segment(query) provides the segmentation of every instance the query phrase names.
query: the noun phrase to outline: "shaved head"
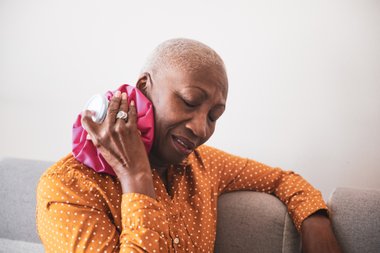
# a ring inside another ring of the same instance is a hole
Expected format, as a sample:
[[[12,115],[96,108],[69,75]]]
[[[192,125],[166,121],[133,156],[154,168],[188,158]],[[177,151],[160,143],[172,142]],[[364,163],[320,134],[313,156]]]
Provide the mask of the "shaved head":
[[[202,43],[195,40],[180,38],[167,40],[158,45],[148,58],[141,72],[148,72],[155,75],[159,74],[163,71],[170,69],[176,69],[191,73],[207,70],[212,67],[217,67],[227,82],[227,77],[223,60],[221,58],[213,49]]]

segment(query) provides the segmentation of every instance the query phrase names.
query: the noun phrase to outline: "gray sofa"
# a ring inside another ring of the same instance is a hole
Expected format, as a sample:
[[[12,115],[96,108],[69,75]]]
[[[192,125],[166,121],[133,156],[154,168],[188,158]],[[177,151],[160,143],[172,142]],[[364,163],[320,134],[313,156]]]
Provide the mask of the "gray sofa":
[[[276,198],[268,194],[244,191],[225,194],[219,198],[219,207],[217,236],[215,252],[244,252],[277,253],[300,252],[300,242],[299,237],[287,213],[284,205]],[[40,176],[53,162],[8,158],[2,158],[0,162],[0,252],[44,252],[43,247],[40,243],[36,230],[35,221],[35,189]],[[342,188],[338,188],[332,194],[328,203],[335,232],[346,253],[380,253],[380,190],[373,190]]]

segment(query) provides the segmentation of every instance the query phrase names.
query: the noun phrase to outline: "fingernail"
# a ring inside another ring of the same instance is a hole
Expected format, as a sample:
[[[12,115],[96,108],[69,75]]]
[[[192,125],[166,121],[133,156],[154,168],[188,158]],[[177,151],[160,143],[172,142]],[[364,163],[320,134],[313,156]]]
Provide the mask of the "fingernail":
[[[116,97],[120,97],[121,93],[119,90],[117,90],[114,95]]]
[[[130,103],[131,106],[134,106],[135,104],[134,100],[133,99]]]
[[[127,98],[127,94],[124,92],[120,95],[122,95],[122,99],[126,99]]]

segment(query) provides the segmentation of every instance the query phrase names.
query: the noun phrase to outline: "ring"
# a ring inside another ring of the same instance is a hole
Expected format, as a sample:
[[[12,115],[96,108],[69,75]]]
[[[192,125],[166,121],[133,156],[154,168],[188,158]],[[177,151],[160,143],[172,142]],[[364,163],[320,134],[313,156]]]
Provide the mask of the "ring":
[[[127,113],[123,111],[119,111],[116,116],[116,119],[124,119],[122,120],[127,121],[128,119],[128,113]]]

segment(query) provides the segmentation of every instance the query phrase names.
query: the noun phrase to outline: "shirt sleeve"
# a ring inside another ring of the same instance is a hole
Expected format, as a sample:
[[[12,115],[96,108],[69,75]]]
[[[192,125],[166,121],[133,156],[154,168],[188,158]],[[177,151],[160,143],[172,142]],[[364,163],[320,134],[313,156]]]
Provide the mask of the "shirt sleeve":
[[[42,176],[37,188],[37,227],[40,238],[47,252],[164,252],[168,252],[168,227],[162,205],[154,199],[146,195],[135,193],[122,194],[121,199],[121,226],[115,225],[114,217],[107,208],[107,201],[98,185],[93,181],[85,178],[77,171],[68,171],[65,175],[55,173]]]
[[[219,150],[215,150],[210,160],[217,166],[218,182],[218,194],[240,190],[253,190],[273,194],[281,200],[287,207],[289,213],[298,231],[300,231],[303,220],[320,209],[328,210],[320,192],[314,188],[304,179],[299,175],[291,171],[284,171],[278,168],[274,168],[250,159],[247,159],[232,155]]]

